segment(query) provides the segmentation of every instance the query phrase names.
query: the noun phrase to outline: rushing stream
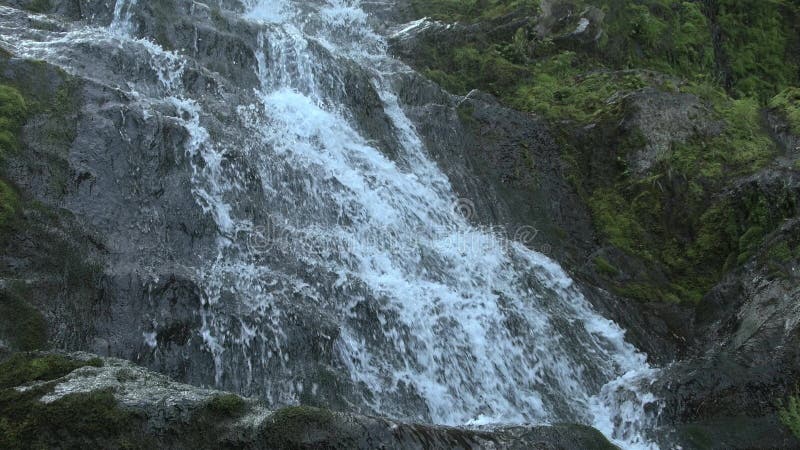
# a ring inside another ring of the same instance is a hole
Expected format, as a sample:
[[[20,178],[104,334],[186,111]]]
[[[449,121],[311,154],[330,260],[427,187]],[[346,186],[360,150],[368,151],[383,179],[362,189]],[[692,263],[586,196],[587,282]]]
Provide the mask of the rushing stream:
[[[370,27],[370,18],[355,0],[251,0],[237,10],[233,4],[225,14],[241,14],[242,33],[257,33],[253,67],[239,68],[256,76],[258,84],[246,88],[245,101],[230,108],[236,113],[225,118],[226,134],[209,132],[213,101],[185,82],[187,69],[200,70],[189,49],[165,50],[137,27],[137,2],[117,0],[111,24],[85,24],[60,31],[3,31],[0,42],[20,56],[49,61],[73,74],[121,89],[134,99],[146,118],[165,114],[181,124],[190,135],[185,146],[195,200],[213,219],[218,230],[216,246],[199,266],[191,268],[204,293],[202,339],[214,359],[216,382],[277,404],[297,403],[331,389],[345,391],[338,406],[402,419],[463,426],[532,423],[577,422],[595,426],[625,448],[654,448],[645,431],[655,423],[655,399],[645,389],[654,372],[643,355],[625,341],[623,330],[594,311],[572,279],[550,258],[469,223],[470,203],[456,197],[448,179],[428,154],[396,95],[397,75],[411,70],[388,54],[385,39]],[[316,336],[329,360],[323,366],[299,363],[295,346],[305,345],[288,328],[316,326],[297,322],[298,315],[320,315]],[[374,94],[389,134],[378,140],[364,132],[364,109],[351,97],[355,91]],[[110,58],[97,58],[101,67],[82,65],[80,55],[111,54],[122,49],[139,63],[135,76]],[[4,23],[23,12],[0,6]],[[149,330],[142,330],[143,340],[155,344]],[[191,8],[211,8],[200,1]]]

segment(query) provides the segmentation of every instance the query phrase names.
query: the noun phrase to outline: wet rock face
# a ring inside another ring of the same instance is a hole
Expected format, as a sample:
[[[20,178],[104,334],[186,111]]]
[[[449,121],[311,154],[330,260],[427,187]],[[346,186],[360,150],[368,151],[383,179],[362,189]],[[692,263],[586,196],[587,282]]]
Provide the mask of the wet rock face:
[[[33,101],[47,106],[35,109],[21,135],[23,151],[8,159],[4,175],[25,195],[25,222],[4,240],[2,273],[9,296],[24,298],[44,314],[44,333],[53,347],[87,350],[137,361],[186,381],[203,385],[218,383],[240,391],[260,390],[260,380],[275,379],[291,365],[296,373],[320,373],[319,398],[341,407],[348,388],[331,366],[335,358],[331,344],[338,333],[336,325],[321,312],[295,304],[284,305],[287,313],[283,328],[291,355],[282,355],[260,371],[247,373],[248,358],[235,357],[229,362],[230,378],[219,375],[201,333],[208,293],[199,288],[192,268],[213,257],[221,231],[193,193],[192,177],[203,164],[188,152],[194,137],[187,132],[188,112],[178,103],[147,104],[142,98],[169,94],[159,91],[159,74],[152,67],[175,69],[176,60],[167,55],[156,61],[143,47],[94,45],[88,40],[84,45],[64,47],[60,56],[92,77],[73,76],[44,63],[35,63],[10,56],[0,56],[1,81],[14,84]],[[252,25],[233,15],[242,5],[229,1],[224,10],[194,2],[141,2],[132,22],[137,34],[152,36],[164,47],[177,49],[189,62],[174,81],[188,88],[193,96],[205,98],[204,127],[229,149],[222,167],[242,173],[247,197],[236,203],[258,222],[266,222],[256,205],[264,194],[256,170],[241,151],[243,138],[225,124],[237,116],[236,105],[249,104],[259,82],[253,70],[261,44]],[[339,100],[362,113],[354,120],[366,137],[379,141],[388,154],[398,146],[369,77],[360,67],[335,64],[325,47],[312,48],[328,71],[331,83],[347,83]],[[103,2],[50,2],[49,7],[38,11],[33,2],[3,2],[14,9],[3,9],[3,26],[24,29],[36,35],[24,10],[51,14],[47,20],[55,31],[90,23],[106,27],[112,20],[114,6]],[[271,394],[277,400],[283,388],[290,392],[300,381],[288,380]],[[7,337],[0,336],[7,351],[26,350]],[[126,94],[121,85],[142,95]]]
[[[490,95],[475,91],[464,97],[449,96],[429,81],[410,76],[403,81],[409,86],[401,89],[409,116],[416,122],[418,131],[453,183],[457,193],[470,203],[470,212],[475,223],[494,228],[512,238],[517,238],[533,248],[561,261],[574,262],[583,259],[594,238],[589,216],[567,179],[567,169],[550,129],[542,120],[502,106]]]
[[[291,448],[367,449],[372,448],[421,449],[428,448],[493,449],[616,449],[600,433],[589,427],[566,424],[548,426],[503,428],[493,431],[485,431],[406,424],[378,418],[332,412],[328,410],[306,407],[293,407],[271,412],[260,402],[231,394],[177,383],[162,375],[154,373],[123,360],[97,357],[88,353],[56,354],[17,354],[2,365],[3,375],[0,379],[0,414],[4,429],[14,433],[0,435],[0,443],[12,447],[44,445],[117,447],[121,445],[140,447],[175,448],[231,448],[254,449]],[[36,423],[38,428],[30,428],[29,423]],[[84,417],[79,414],[92,411]]]

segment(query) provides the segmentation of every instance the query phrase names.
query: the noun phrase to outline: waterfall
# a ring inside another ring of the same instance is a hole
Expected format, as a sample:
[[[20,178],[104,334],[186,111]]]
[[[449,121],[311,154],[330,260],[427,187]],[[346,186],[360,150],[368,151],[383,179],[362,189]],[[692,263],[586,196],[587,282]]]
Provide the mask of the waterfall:
[[[86,25],[59,33],[5,36],[1,42],[25,57],[47,60],[76,75],[114,85],[130,94],[144,113],[168,115],[189,133],[185,149],[196,203],[215,220],[217,235],[213,256],[192,269],[204,292],[201,336],[215,363],[215,379],[276,404],[294,403],[316,394],[329,370],[349,385],[346,402],[356,410],[404,419],[460,426],[491,426],[528,423],[578,422],[593,425],[624,448],[655,448],[645,435],[655,418],[645,407],[658,401],[645,388],[655,372],[637,350],[625,341],[623,329],[598,314],[558,263],[516,241],[471,224],[472,203],[456,196],[448,179],[431,158],[397,97],[397,76],[411,70],[390,56],[384,39],[369,27],[368,17],[356,0],[298,1],[248,1],[240,20],[256,29],[253,72],[259,81],[226,121],[237,141],[208,132],[212,101],[183,83],[184,72],[198,64],[186,53],[165,50],[146,36],[138,36],[133,20],[138,3],[118,0],[110,26]],[[102,72],[86,71],[69,57],[88,42],[100,49],[126,48],[147,68],[134,80],[108,62]],[[355,89],[376,96],[397,148],[387,149],[364,133],[360,105],[348,103]],[[330,359],[318,365],[297,359],[295,345],[307,345],[293,330],[302,329],[314,339],[307,353],[321,352]],[[305,317],[318,317],[323,326],[309,331]],[[155,346],[154,338],[143,329],[144,340]]]

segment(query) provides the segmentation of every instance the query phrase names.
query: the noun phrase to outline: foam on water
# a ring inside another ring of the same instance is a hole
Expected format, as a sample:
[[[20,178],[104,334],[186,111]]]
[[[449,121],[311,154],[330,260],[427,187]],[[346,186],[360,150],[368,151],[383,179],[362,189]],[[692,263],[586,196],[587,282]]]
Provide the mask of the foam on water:
[[[250,7],[245,15],[246,18],[266,23],[280,24],[286,21],[290,13],[289,4],[289,0],[276,0],[259,2],[255,0],[248,1]]]
[[[469,426],[570,421],[593,425],[625,448],[655,448],[645,434],[656,418],[648,407],[658,401],[646,390],[655,373],[642,354],[625,341],[623,330],[597,313],[563,269],[548,257],[473,225],[452,207],[458,201],[447,178],[430,157],[392,89],[393,73],[410,70],[387,55],[385,41],[368,26],[368,17],[357,1],[337,0],[306,2],[251,0],[244,18],[261,26],[254,70],[260,82],[251,105],[239,105],[234,123],[247,138],[243,152],[257,172],[264,194],[262,204],[270,223],[259,223],[237,212],[235,198],[242,185],[241,174],[225,168],[226,146],[213,140],[204,126],[204,99],[193,98],[181,81],[188,63],[184,57],[134,35],[135,0],[119,1],[109,28],[85,27],[44,36],[2,35],[2,42],[24,56],[47,60],[83,77],[95,77],[72,64],[64,50],[82,43],[122,45],[141,53],[149,66],[148,82],[118,83],[146,110],[163,110],[187,130],[186,152],[191,162],[194,199],[215,222],[220,233],[214,257],[194,269],[205,292],[201,338],[214,358],[218,384],[236,361],[245,363],[249,383],[260,365],[275,364],[294,377],[284,324],[290,298],[300,298],[336,319],[339,334],[332,346],[351,382],[368,390],[364,400],[373,412],[400,418]],[[395,157],[361,134],[355,120],[356,113],[342,101],[349,88],[336,73],[337,66],[354,65],[367,75],[400,144]],[[288,376],[262,395],[276,403],[296,403],[304,388]],[[265,250],[292,260],[292,271],[262,262]],[[374,319],[367,325],[357,311],[368,309]],[[155,337],[144,329],[144,343],[153,346]],[[267,246],[253,248],[253,239]]]

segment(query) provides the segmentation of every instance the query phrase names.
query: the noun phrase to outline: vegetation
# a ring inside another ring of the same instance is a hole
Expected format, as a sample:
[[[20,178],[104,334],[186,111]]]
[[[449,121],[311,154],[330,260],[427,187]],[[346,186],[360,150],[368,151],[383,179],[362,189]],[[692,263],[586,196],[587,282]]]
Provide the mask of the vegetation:
[[[26,102],[18,90],[8,85],[0,84],[0,164],[5,158],[7,154],[17,151],[19,145],[19,133],[28,113]],[[0,232],[7,227],[19,208],[19,200],[14,189],[0,178]]]
[[[769,106],[784,116],[788,123],[793,133],[800,135],[800,88],[794,87],[786,89],[771,99]]]
[[[634,72],[591,71],[587,73],[583,72],[578,63],[578,55],[571,51],[565,51],[554,56],[545,58],[533,65],[530,82],[519,87],[508,103],[517,108],[537,112],[552,120],[570,119],[582,123],[589,123],[619,110],[619,103],[607,101],[615,95],[623,94],[646,86],[647,82],[642,74]]]
[[[17,89],[0,83],[0,159],[10,152],[15,151],[18,147],[18,139],[19,131],[27,116],[27,106],[24,99]]]
[[[50,142],[60,147],[75,140],[75,123],[74,116],[78,100],[77,92],[78,82],[67,80],[63,82],[55,93],[48,95],[47,89],[42,89],[44,74],[38,74],[38,76],[24,80],[14,79],[14,85],[0,83],[0,169],[7,158],[12,155],[19,155],[20,133],[28,117],[34,114],[47,114],[48,119],[43,126],[42,132]],[[2,170],[0,170],[0,237],[11,227],[13,219],[21,209],[22,203],[15,190],[2,176]],[[64,185],[66,176],[57,170],[52,170],[54,183]],[[62,168],[61,159],[53,154],[51,168]]]
[[[343,435],[338,435],[333,423],[335,417],[329,410],[305,406],[297,406],[284,408],[274,413],[265,423],[261,431],[265,443],[268,447],[281,448],[303,448],[306,434],[317,435],[328,432],[334,440],[340,441],[347,438]]]
[[[0,179],[0,232],[7,227],[16,214],[19,208],[19,199],[15,191],[10,186]]]
[[[619,261],[599,259],[594,265],[618,293],[641,300],[698,301],[726,271],[748,260],[770,232],[798,211],[793,193],[742,192],[738,198],[721,195],[735,179],[751,174],[769,164],[778,151],[762,122],[761,109],[767,105],[784,115],[796,131],[800,124],[799,86],[800,15],[796,3],[785,0],[704,2],[679,0],[564,0],[558,4],[573,12],[556,21],[534,16],[535,4],[521,10],[518,2],[449,0],[433,2],[416,2],[417,13],[448,21],[475,22],[507,13],[516,18],[528,14],[529,22],[511,31],[488,24],[484,30],[451,42],[427,42],[415,57],[419,68],[450,91],[463,94],[475,88],[490,92],[512,107],[544,115],[554,126],[572,168],[570,178],[589,207],[605,242],[642,263],[646,270],[618,282]],[[710,110],[709,119],[719,123],[719,133],[694,135],[684,142],[677,142],[645,173],[634,173],[628,166],[629,158],[647,145],[647,137],[637,131],[618,127],[626,114],[624,97],[644,87],[696,95]],[[599,41],[587,42],[570,37],[582,15],[594,11],[602,11],[602,33]],[[549,33],[542,34],[542,25],[549,27]]]
[[[137,427],[139,423],[133,413],[120,409],[112,393],[108,391],[96,391],[88,393],[69,394],[51,403],[43,403],[38,399],[52,386],[46,385],[23,391],[8,389],[0,391],[0,448],[50,448],[63,445],[67,441],[78,448],[133,448],[133,443],[141,440]]]
[[[602,273],[608,276],[613,277],[617,276],[621,272],[617,268],[612,265],[608,260],[602,257],[595,257],[594,261],[596,268]]]
[[[33,61],[10,64],[5,56],[0,56],[0,245],[5,253],[25,257],[27,263],[23,270],[17,265],[6,265],[0,269],[0,276],[7,281],[0,288],[0,337],[11,350],[22,351],[47,348],[46,320],[39,309],[56,298],[77,306],[70,311],[87,314],[99,294],[94,288],[101,269],[90,260],[83,243],[75,243],[82,236],[68,213],[36,201],[25,195],[9,180],[12,174],[8,163],[13,160],[15,178],[26,172],[43,176],[46,181],[35,188],[48,199],[57,199],[69,189],[71,173],[67,155],[77,134],[77,116],[82,96],[82,82],[45,63]],[[22,148],[22,127],[32,118],[38,124],[25,139],[33,145]],[[27,284],[20,279],[37,279],[36,284]]]
[[[798,3],[790,0],[718,0],[716,14],[721,33],[721,48],[728,63],[729,71],[726,86],[736,97],[754,96],[762,100],[768,99],[784,88],[797,83],[798,72],[797,43],[800,22],[798,22]]]
[[[133,413],[120,409],[112,393],[106,390],[67,395],[51,403],[42,403],[39,398],[52,391],[56,380],[81,367],[88,366],[102,367],[102,361],[98,359],[83,361],[52,354],[17,353],[0,365],[0,448],[47,448],[66,445],[87,448],[127,448],[139,438],[137,417]],[[39,382],[25,390],[18,390],[14,388],[32,382]]]
[[[246,404],[242,398],[234,394],[221,394],[214,397],[208,402],[207,407],[210,411],[217,415],[225,417],[234,417],[240,415],[245,410]]]
[[[781,406],[779,410],[778,415],[782,423],[787,426],[794,436],[800,439],[800,397],[797,395],[793,395],[789,397],[788,402],[785,406]]]
[[[47,342],[47,324],[41,313],[35,308],[26,302],[20,294],[24,292],[15,282],[12,286],[8,286],[5,290],[0,290],[0,317],[4,317],[0,324],[0,332],[7,340],[11,348],[22,351],[29,351],[43,349]]]
[[[86,361],[77,360],[58,355],[50,354],[41,355],[34,353],[16,353],[0,365],[0,389],[6,389],[20,386],[33,381],[52,380],[62,377],[80,367],[89,366],[102,367],[102,360],[94,359]]]

